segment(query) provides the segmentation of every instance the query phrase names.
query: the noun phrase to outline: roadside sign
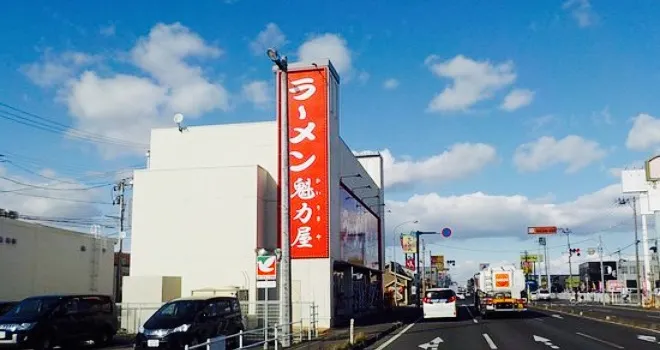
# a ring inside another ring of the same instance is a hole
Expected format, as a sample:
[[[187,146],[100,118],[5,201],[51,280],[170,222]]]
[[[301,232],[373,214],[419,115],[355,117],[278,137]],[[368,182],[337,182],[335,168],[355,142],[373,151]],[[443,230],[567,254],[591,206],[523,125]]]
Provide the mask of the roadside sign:
[[[264,256],[257,256],[256,267],[256,271],[257,281],[275,281],[277,277],[277,260],[276,256],[272,255],[273,256],[268,255]]]
[[[555,226],[538,226],[536,227],[528,227],[528,234],[556,234],[557,232],[557,227]]]
[[[447,238],[451,236],[452,232],[452,230],[450,228],[446,227],[442,229],[441,233],[443,237]]]
[[[521,253],[520,258],[520,260],[524,262],[524,261],[536,263],[539,262],[544,262],[543,255],[539,254],[530,254],[524,255],[526,254]]]

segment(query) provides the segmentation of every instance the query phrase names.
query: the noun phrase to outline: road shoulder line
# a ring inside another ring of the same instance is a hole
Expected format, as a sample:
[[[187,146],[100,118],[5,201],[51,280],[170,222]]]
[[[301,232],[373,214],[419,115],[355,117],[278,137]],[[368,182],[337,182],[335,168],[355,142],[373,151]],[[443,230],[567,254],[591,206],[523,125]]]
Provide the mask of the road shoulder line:
[[[421,317],[420,317],[412,323],[408,325],[389,339],[386,342],[382,344],[377,348],[374,350],[382,350],[384,349],[395,341],[409,330],[415,325],[423,318]]]

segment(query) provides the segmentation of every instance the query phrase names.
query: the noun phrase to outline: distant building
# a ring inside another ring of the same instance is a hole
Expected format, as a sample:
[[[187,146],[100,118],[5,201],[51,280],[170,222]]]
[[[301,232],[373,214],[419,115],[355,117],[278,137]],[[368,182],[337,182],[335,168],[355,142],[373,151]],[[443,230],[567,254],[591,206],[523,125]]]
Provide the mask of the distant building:
[[[113,262],[114,240],[97,237],[87,234],[22,221],[8,211],[0,208],[0,271],[0,301],[16,301],[35,295],[58,293],[99,293],[113,295]]]
[[[581,285],[588,290],[600,290],[601,274],[600,262],[596,261],[597,262],[586,262],[579,265],[578,272]],[[616,280],[618,279],[617,262],[615,261],[604,261],[603,264],[605,281]]]

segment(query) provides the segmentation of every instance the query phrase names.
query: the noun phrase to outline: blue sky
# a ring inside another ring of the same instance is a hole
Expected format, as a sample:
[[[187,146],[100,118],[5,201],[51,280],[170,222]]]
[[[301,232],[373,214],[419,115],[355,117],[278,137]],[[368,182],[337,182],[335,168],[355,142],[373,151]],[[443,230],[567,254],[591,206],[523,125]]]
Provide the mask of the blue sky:
[[[0,192],[0,206],[16,208],[27,214],[63,219],[82,213],[91,217],[113,211],[108,184],[128,173],[116,171],[143,163],[141,144],[148,144],[148,128],[170,124],[172,112],[184,111],[191,125],[273,119],[272,74],[262,48],[273,44],[293,60],[329,56],[341,72],[341,135],[354,150],[382,150],[387,162],[388,242],[395,224],[417,218],[421,229],[434,230],[451,225],[456,235],[429,248],[460,262],[456,274],[466,275],[480,261],[514,261],[519,250],[536,248],[525,235],[526,225],[571,226],[579,242],[601,232],[609,252],[632,243],[630,208],[616,208],[611,201],[619,195],[617,169],[635,165],[654,154],[660,144],[660,106],[655,87],[660,75],[660,24],[654,20],[660,12],[660,4],[650,0],[630,2],[573,0],[567,1],[450,2],[334,1],[312,6],[303,2],[229,1],[216,0],[195,2],[161,1],[157,7],[145,2],[114,1],[106,4],[51,1],[14,2],[5,6],[0,29],[0,76],[0,154],[4,154],[4,177],[43,187],[50,177],[76,179],[86,190],[68,191],[62,182],[18,195]],[[27,117],[7,105],[64,125],[48,124],[48,132],[17,123],[15,114]],[[563,238],[553,238],[557,268],[564,265],[561,257]],[[44,197],[65,197],[99,204],[67,202]],[[0,185],[4,191],[17,188],[6,180]],[[65,134],[66,126],[76,129]]]

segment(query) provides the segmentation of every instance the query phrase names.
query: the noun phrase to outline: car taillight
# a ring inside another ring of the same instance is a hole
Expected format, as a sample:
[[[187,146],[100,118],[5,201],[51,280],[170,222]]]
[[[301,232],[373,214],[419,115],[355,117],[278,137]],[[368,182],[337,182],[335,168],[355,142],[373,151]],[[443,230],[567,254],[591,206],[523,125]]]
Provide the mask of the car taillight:
[[[484,300],[486,304],[492,304],[493,301],[492,298],[485,298]]]
[[[432,302],[430,298],[425,297],[424,299],[423,297],[423,303],[426,304],[432,304]]]
[[[448,299],[448,303],[454,302],[458,299],[457,298],[456,296],[452,296]]]

